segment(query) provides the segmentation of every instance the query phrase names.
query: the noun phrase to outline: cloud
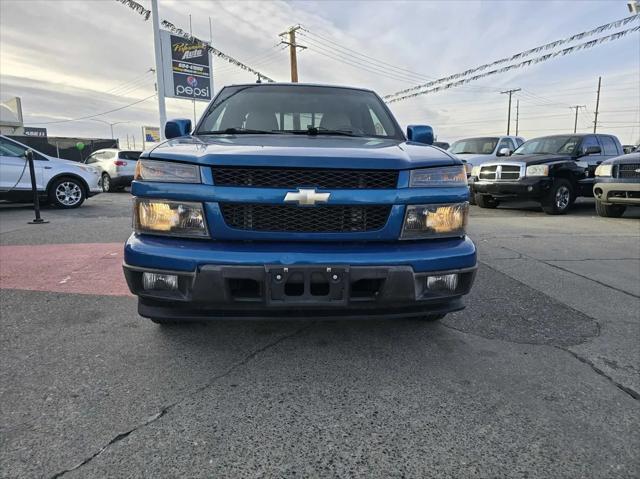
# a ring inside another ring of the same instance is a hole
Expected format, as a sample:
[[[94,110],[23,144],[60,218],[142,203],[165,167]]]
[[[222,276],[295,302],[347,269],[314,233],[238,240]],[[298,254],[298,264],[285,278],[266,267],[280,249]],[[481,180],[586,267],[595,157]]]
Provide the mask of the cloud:
[[[213,2],[160,0],[160,16],[188,31],[190,14],[194,34],[208,41],[211,15],[215,47],[276,79],[289,80],[288,51],[276,46],[281,32],[298,22],[317,36],[300,32],[299,41],[310,48],[299,53],[299,73],[301,81],[365,86],[383,95],[410,86],[420,79],[444,76],[626,16],[623,2],[616,10],[611,2],[573,2],[567,15],[567,2],[539,2],[534,9],[529,2],[395,2],[307,1]],[[0,97],[22,96],[26,120],[34,124],[108,111],[154,94],[153,76],[144,73],[155,65],[151,23],[116,1],[24,1],[4,0],[0,2]],[[433,125],[440,139],[450,140],[467,135],[503,133],[506,128],[506,96],[498,94],[501,89],[520,87],[520,120],[521,132],[529,137],[572,128],[571,104],[587,104],[589,109],[581,113],[580,127],[586,130],[593,119],[597,75],[604,75],[601,106],[603,123],[627,144],[640,136],[640,100],[636,86],[640,79],[640,48],[637,35],[525,69],[494,77],[452,91],[428,95],[389,105],[402,124],[425,123]],[[115,128],[118,136],[139,135],[141,125],[158,122],[154,98],[102,118],[108,121],[131,121]],[[109,126],[93,121],[47,124],[50,134],[105,136]],[[215,86],[256,81],[252,75],[217,59],[214,63]],[[184,100],[167,100],[168,116],[193,117],[193,104]],[[394,69],[342,51],[338,45],[415,73]],[[199,115],[207,104],[198,101],[195,114]],[[126,88],[120,85],[142,76],[141,80]]]

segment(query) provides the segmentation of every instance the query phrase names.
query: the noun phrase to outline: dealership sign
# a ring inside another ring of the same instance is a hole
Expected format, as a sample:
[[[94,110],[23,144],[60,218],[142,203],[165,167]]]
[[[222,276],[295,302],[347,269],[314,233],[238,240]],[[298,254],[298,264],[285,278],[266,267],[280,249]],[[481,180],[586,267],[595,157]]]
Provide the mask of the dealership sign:
[[[211,65],[209,52],[205,45],[199,42],[192,42],[180,36],[174,35],[165,30],[160,30],[161,38],[164,80],[166,97],[180,98],[207,101],[211,100],[212,86]]]

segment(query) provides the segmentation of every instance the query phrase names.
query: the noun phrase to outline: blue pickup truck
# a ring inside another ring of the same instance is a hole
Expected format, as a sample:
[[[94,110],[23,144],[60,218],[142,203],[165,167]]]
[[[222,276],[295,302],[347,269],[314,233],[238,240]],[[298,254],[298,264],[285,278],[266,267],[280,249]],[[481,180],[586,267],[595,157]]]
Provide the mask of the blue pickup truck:
[[[159,324],[218,318],[413,318],[435,320],[464,307],[461,297],[470,291],[476,271],[476,248],[465,232],[469,208],[466,172],[460,160],[433,146],[433,130],[427,126],[409,125],[406,137],[383,101],[372,90],[303,84],[249,84],[224,87],[212,101],[193,131],[189,120],[168,121],[165,128],[166,141],[141,155],[132,186],[134,232],[125,244],[124,271],[130,290],[139,297],[138,313]]]

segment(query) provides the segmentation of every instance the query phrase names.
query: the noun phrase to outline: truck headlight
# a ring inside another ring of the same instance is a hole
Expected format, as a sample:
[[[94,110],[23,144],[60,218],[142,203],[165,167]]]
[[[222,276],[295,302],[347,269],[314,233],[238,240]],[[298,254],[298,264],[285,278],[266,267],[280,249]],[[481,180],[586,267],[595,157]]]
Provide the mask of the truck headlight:
[[[202,204],[189,202],[136,198],[134,202],[134,227],[136,232],[177,236],[194,237],[209,237]]]
[[[530,177],[535,177],[548,176],[549,170],[549,169],[548,165],[533,165],[527,167],[525,176]]]
[[[409,187],[446,187],[467,186],[467,177],[465,168],[462,164],[456,166],[440,167],[411,170]]]
[[[440,237],[459,237],[464,236],[468,216],[469,202],[464,203],[446,204],[416,205],[407,205],[401,239],[411,239]]]
[[[479,165],[477,166],[473,166],[471,172],[471,176],[474,177],[479,177],[481,167]]]
[[[150,160],[146,159],[137,160],[134,178],[136,180],[166,182],[193,183],[201,183],[200,166],[176,162]]]
[[[612,176],[613,166],[612,164],[601,164],[596,168],[595,172],[595,176],[607,177],[611,177]]]

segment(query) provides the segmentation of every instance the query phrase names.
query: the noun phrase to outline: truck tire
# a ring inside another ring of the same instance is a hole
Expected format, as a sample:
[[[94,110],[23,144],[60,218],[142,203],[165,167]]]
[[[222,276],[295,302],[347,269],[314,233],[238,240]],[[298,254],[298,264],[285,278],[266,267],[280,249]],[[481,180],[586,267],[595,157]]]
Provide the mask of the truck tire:
[[[598,216],[605,217],[619,218],[623,215],[627,207],[623,205],[608,205],[597,199],[596,198],[595,206]]]
[[[48,192],[49,203],[61,209],[71,209],[81,206],[86,198],[86,194],[84,186],[80,180],[72,177],[62,177],[54,180],[49,187]]]
[[[569,181],[564,179],[556,179],[553,184],[550,190],[542,202],[542,208],[545,213],[551,215],[557,215],[564,214],[568,211],[575,200],[575,192],[573,187]]]
[[[482,208],[489,208],[494,209],[499,205],[499,201],[489,195],[479,194],[475,194],[475,201],[478,206]]]
[[[472,205],[476,205],[477,203],[476,204],[475,194],[472,192],[470,192],[469,197],[469,204]]]
[[[103,192],[112,192],[113,190],[111,183],[111,179],[108,173],[103,173],[102,176],[102,188]]]

